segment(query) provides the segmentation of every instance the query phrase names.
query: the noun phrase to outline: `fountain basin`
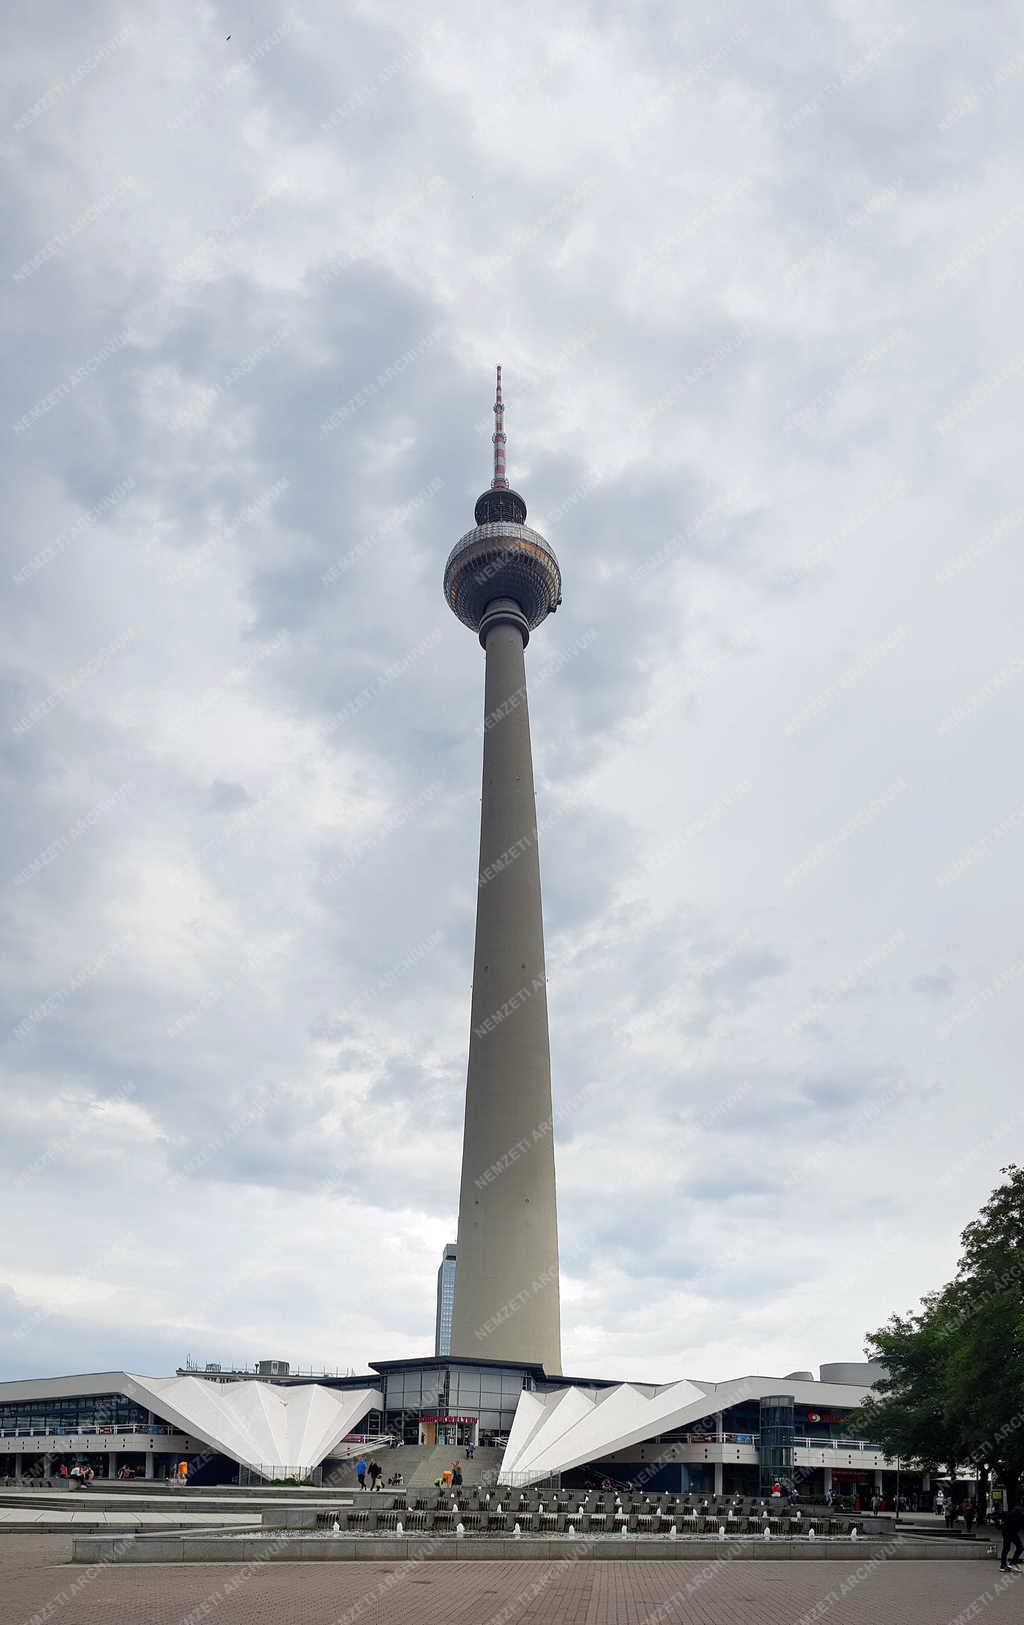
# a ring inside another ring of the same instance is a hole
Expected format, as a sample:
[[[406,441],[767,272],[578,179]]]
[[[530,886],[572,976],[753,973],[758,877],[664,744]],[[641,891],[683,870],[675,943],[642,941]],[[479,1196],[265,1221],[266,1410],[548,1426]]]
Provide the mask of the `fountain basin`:
[[[869,1560],[983,1560],[993,1552],[986,1541],[883,1540],[860,1535],[852,1547],[849,1538],[820,1536],[816,1539],[777,1537],[766,1543],[759,1536],[739,1537],[723,1542],[715,1535],[670,1537],[666,1535],[618,1535],[501,1534],[468,1531],[461,1537],[444,1533],[398,1538],[390,1531],[333,1534],[331,1530],[302,1532],[270,1529],[233,1535],[217,1530],[176,1534],[122,1536],[84,1535],[73,1539],[73,1563],[230,1563],[318,1561],[390,1561],[413,1564],[428,1560],[550,1561],[567,1558],[603,1561],[654,1560],[688,1560],[708,1564],[723,1561],[831,1561],[864,1563]]]

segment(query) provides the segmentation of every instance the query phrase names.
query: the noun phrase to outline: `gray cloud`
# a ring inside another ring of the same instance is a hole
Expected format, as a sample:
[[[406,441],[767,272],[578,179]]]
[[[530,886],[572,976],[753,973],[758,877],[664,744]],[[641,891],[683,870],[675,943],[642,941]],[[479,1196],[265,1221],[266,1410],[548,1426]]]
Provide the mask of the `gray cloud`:
[[[3,953],[5,1374],[275,1353],[334,1367],[429,1348],[435,1264],[455,1225],[477,858],[483,663],[441,601],[440,572],[488,476],[491,365],[504,360],[511,474],[562,559],[566,603],[528,650],[545,898],[555,1100],[588,1102],[557,1125],[567,1368],[650,1377],[796,1368],[860,1349],[862,1332],[950,1272],[958,1233],[996,1178],[999,1153],[979,1155],[936,1207],[935,1181],[1000,1126],[1018,1044],[1016,1001],[994,997],[943,1036],[943,1025],[1019,956],[1008,899],[1021,881],[1020,785],[1008,739],[1021,647],[1013,615],[1017,310],[1013,78],[995,79],[1017,46],[1008,4],[956,38],[927,11],[765,19],[743,0],[696,19],[654,2],[629,15],[482,17],[460,5],[432,35],[418,13],[371,22],[315,0],[293,19],[260,0],[238,27],[181,29],[144,5],[129,36],[81,78],[73,70],[125,26],[117,6],[95,1],[16,26],[2,69],[8,97],[6,460]],[[862,1252],[866,1214],[904,1240],[836,1296],[836,1261]],[[873,1119],[858,1114],[898,1082],[906,1094]],[[857,666],[899,628],[899,652]],[[906,787],[875,815],[861,813],[897,780]],[[128,1213],[138,1250],[113,1254]],[[494,116],[498,82],[515,116]]]

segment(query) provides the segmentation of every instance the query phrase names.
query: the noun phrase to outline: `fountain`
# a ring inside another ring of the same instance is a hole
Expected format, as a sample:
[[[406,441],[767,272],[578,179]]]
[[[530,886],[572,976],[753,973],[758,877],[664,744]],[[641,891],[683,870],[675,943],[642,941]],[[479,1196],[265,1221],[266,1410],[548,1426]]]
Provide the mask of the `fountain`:
[[[340,1535],[340,1525],[339,1520],[335,1519],[332,1526],[332,1535]]]
[[[396,1525],[396,1533],[398,1538],[403,1538],[404,1534],[404,1524],[399,1520]]]
[[[463,1538],[466,1532],[464,1524],[460,1522],[456,1525],[455,1534],[457,1538]]]
[[[569,1536],[575,1536],[576,1532],[575,1524],[571,1523],[568,1526],[568,1532]]]
[[[769,1525],[765,1523],[763,1530],[763,1539],[767,1542],[771,1540],[771,1531]]]
[[[807,1539],[813,1541],[816,1535],[815,1526],[811,1524],[808,1530]]]
[[[520,1525],[517,1521],[513,1529],[513,1538],[520,1539],[522,1533]]]
[[[856,1526],[851,1526],[850,1537],[851,1541],[856,1541],[858,1538],[858,1531]]]
[[[621,1526],[621,1534],[624,1538],[628,1536],[628,1527],[626,1522],[623,1522]]]
[[[677,1539],[677,1526],[674,1522],[669,1529],[669,1539]]]
[[[718,1539],[723,1542],[726,1538],[726,1526],[721,1524],[720,1523],[718,1531]]]

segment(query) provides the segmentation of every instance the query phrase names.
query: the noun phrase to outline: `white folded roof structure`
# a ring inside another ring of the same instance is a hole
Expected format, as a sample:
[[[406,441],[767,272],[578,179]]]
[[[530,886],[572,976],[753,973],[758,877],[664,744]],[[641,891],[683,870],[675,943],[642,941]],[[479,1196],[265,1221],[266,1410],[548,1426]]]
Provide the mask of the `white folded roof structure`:
[[[605,1388],[567,1387],[545,1393],[524,1391],[519,1401],[499,1474],[500,1482],[521,1486],[591,1462],[699,1420],[743,1401],[789,1393],[797,1403],[851,1406],[860,1405],[870,1392],[868,1387],[752,1375],[719,1384],[684,1380],[661,1387],[626,1383]]]
[[[127,1378],[148,1396],[129,1395],[171,1421],[177,1421],[187,1435],[198,1437],[217,1451],[269,1476],[279,1476],[274,1469],[283,1468],[302,1477],[318,1465],[371,1409],[383,1406],[383,1396],[376,1390],[337,1391],[315,1384],[281,1386],[254,1380],[221,1384],[194,1377],[150,1378],[134,1377]]]
[[[90,1373],[84,1376],[11,1381],[0,1384],[0,1398],[17,1403],[93,1395],[119,1394],[144,1407],[185,1435],[267,1477],[284,1476],[281,1469],[301,1477],[320,1464],[373,1408],[382,1409],[383,1397],[378,1389],[336,1390],[315,1383],[283,1385],[254,1380],[221,1383],[193,1376],[146,1377],[123,1372]]]

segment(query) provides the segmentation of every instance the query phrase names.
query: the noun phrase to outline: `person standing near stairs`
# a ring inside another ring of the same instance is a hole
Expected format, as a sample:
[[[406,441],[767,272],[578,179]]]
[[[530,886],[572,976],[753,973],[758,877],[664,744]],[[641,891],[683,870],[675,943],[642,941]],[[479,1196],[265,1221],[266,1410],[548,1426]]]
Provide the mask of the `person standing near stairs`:
[[[357,1479],[360,1490],[364,1490],[367,1465],[365,1458],[360,1457],[356,1465]]]

